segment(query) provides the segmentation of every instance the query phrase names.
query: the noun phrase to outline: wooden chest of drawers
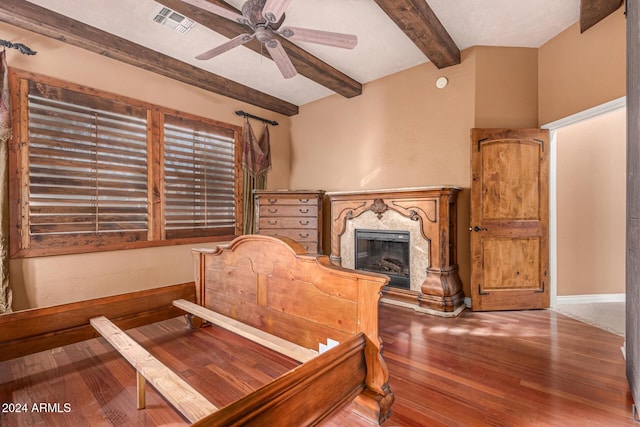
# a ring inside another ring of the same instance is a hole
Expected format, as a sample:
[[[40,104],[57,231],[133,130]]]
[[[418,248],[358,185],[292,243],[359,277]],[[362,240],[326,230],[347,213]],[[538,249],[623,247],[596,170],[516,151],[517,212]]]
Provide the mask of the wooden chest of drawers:
[[[278,236],[285,236],[293,239],[299,243],[310,253],[322,254],[322,202],[324,191],[280,191],[254,190],[254,196],[256,221],[256,233],[265,235]]]

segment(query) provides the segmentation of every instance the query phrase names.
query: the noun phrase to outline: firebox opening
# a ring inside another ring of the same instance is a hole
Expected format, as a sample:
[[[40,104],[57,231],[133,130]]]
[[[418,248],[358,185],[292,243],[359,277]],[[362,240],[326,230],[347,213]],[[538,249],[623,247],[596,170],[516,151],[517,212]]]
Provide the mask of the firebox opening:
[[[368,230],[361,230],[355,229],[355,236],[356,243],[355,248],[355,269],[385,274],[390,278],[390,286],[406,289],[410,289],[410,236],[408,231]]]

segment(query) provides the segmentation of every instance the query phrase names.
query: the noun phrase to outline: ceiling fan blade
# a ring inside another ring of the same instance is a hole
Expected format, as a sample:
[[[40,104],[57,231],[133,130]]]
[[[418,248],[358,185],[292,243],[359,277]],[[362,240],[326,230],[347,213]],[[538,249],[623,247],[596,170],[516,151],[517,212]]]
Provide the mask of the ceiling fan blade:
[[[265,43],[265,45],[276,65],[285,79],[291,78],[297,75],[297,72],[286,52],[278,40],[273,39]]]
[[[210,12],[222,17],[229,19],[229,20],[243,24],[247,24],[247,19],[243,16],[231,10],[217,5],[210,2],[206,0],[182,0],[183,2],[199,8]]]
[[[279,34],[288,39],[301,41],[348,49],[353,49],[357,44],[357,36],[350,34],[346,34],[295,27],[284,27],[279,32]]]
[[[271,23],[275,23],[278,22],[291,2],[293,0],[267,0],[263,8],[262,13],[265,19]]]
[[[196,59],[202,60],[206,60],[210,59],[227,51],[231,49],[246,43],[254,38],[254,35],[242,34],[220,45],[197,56],[196,55]]]

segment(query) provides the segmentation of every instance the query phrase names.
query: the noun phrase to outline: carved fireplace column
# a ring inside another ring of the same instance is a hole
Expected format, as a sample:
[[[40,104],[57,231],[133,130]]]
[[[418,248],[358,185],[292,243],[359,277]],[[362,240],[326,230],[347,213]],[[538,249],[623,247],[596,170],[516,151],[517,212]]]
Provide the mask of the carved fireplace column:
[[[402,189],[328,193],[331,205],[331,259],[335,264],[350,268],[355,268],[345,259],[352,259],[352,254],[342,254],[342,238],[355,239],[350,234],[355,227],[348,222],[358,222],[358,218],[366,214],[369,218],[365,224],[376,227],[375,220],[384,221],[385,216],[396,215],[392,228],[401,230],[403,221],[409,228],[414,221],[419,224],[419,237],[428,242],[428,260],[426,272],[420,272],[423,279],[420,284],[412,282],[411,291],[387,285],[383,292],[383,301],[411,307],[417,310],[437,315],[454,316],[460,313],[464,308],[464,295],[458,273],[457,256],[457,198],[461,188],[455,187],[423,187]],[[380,225],[382,230],[389,225]],[[349,249],[355,252],[355,248]]]

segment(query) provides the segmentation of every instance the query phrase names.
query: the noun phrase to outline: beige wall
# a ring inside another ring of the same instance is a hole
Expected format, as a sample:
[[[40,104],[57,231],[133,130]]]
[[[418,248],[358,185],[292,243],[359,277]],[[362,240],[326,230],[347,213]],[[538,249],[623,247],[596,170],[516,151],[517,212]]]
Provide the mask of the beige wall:
[[[439,71],[430,62],[364,85],[362,96],[348,99],[336,95],[302,106],[299,115],[291,118],[292,164],[290,184],[292,188],[320,188],[330,191],[449,184],[468,187],[469,179],[468,135],[473,123],[474,62],[464,53],[462,64]],[[449,78],[449,85],[441,90],[436,88],[435,81],[440,75]]]
[[[290,147],[289,138],[289,117],[260,109],[242,102],[223,97],[122,63],[0,22],[1,38],[28,45],[39,53],[34,56],[23,56],[13,49],[7,49],[9,67],[26,70],[145,101],[166,107],[242,126],[242,118],[234,114],[234,110],[240,109],[277,120],[282,125],[271,128],[273,170],[268,177],[271,186],[282,188],[289,184]],[[190,253],[191,245],[51,257],[13,259],[10,264],[15,310],[63,303],[189,281],[193,280]],[[253,126],[258,133],[262,127],[258,124]]]
[[[617,293],[624,293],[624,249],[625,245],[624,222],[625,208],[626,122],[622,110],[602,117],[561,129],[557,136],[557,208],[558,251],[557,293],[560,296]],[[539,125],[546,124],[626,95],[626,40],[624,7],[581,35],[578,24],[574,24],[539,48]]]
[[[475,127],[482,128],[499,128],[503,127],[522,128],[537,128],[538,116],[538,49],[526,48],[510,48],[476,47],[476,74]]]
[[[557,130],[557,263],[557,296],[593,294],[625,293],[625,224],[626,182],[626,109],[621,109]]]
[[[291,130],[292,152],[291,188],[318,188],[331,191],[438,185],[453,185],[463,187],[458,207],[459,221],[458,257],[465,294],[470,295],[469,279],[470,275],[469,223],[470,211],[470,151],[469,132],[474,126],[497,127],[531,127],[537,124],[537,53],[535,49],[481,47],[464,50],[461,65],[439,70],[430,62],[367,84],[360,97],[349,99],[333,96],[302,106],[299,115],[292,118]],[[435,82],[439,76],[447,76],[450,84],[444,89],[436,89]]]
[[[626,92],[626,40],[624,8],[620,9],[581,35],[578,24],[573,25],[539,48],[539,124],[543,125],[618,98],[624,96]]]
[[[453,185],[465,188],[459,199],[459,254],[460,272],[463,282],[468,282],[469,253],[468,248],[469,190],[470,175],[469,130],[474,124],[474,96],[475,62],[469,52],[463,52],[461,64],[439,71],[430,62],[364,85],[362,96],[350,99],[332,96],[301,107],[299,115],[292,118],[291,130],[292,152],[291,188],[320,188],[328,191],[370,189],[434,185]],[[445,89],[436,89],[435,82],[439,76],[446,76],[450,82]]]
[[[13,306],[14,310],[60,304],[152,288],[167,285],[193,281],[193,262],[191,256],[191,249],[194,245],[164,247],[91,253],[86,254],[18,259],[11,260],[10,264],[11,284],[14,302]],[[197,247],[214,247],[214,244],[198,244]]]

